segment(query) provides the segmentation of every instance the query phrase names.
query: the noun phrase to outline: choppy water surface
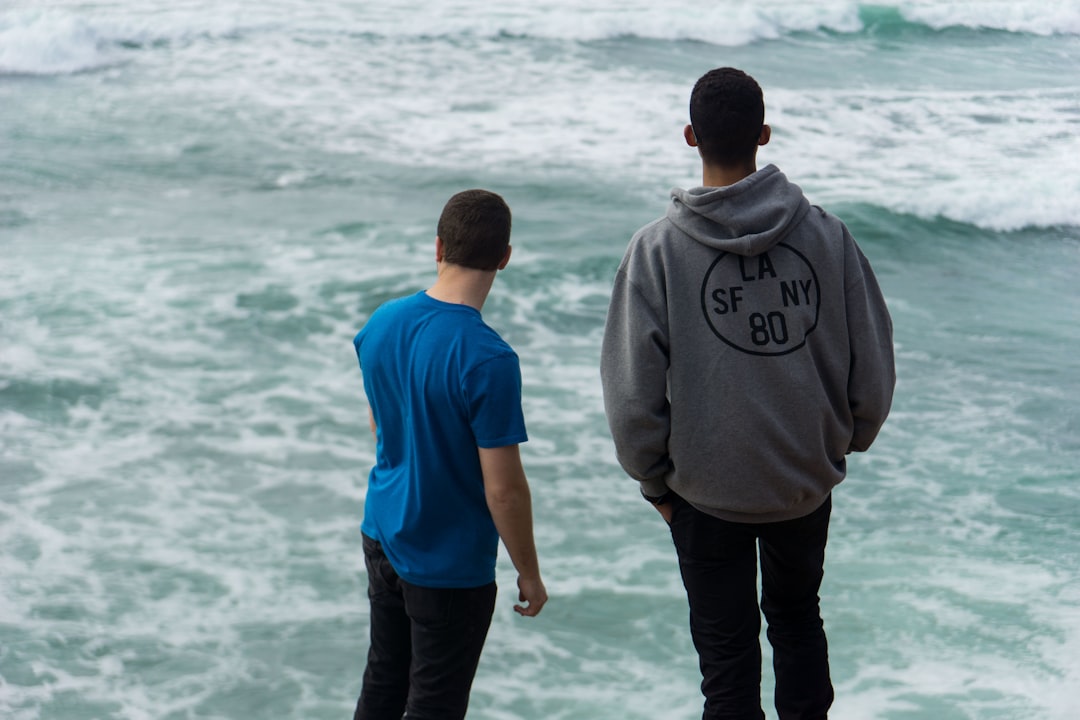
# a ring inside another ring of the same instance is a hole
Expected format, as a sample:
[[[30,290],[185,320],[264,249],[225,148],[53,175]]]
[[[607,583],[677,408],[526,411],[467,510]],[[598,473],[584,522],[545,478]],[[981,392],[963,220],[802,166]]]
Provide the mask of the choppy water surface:
[[[680,142],[689,87],[710,66],[741,65],[762,82],[775,139],[761,153],[848,223],[877,271],[896,323],[899,381],[894,412],[872,452],[855,459],[837,495],[823,598],[841,719],[1068,719],[1080,703],[1080,330],[1080,6],[1076,2],[964,3],[716,3],[714,8],[637,2],[423,3],[184,2],[161,9],[120,0],[0,6],[0,716],[15,719],[339,718],[351,713],[366,650],[367,610],[359,535],[365,480],[373,453],[351,337],[378,303],[431,282],[435,220],[447,196],[464,187],[486,186],[505,195],[515,212],[514,258],[485,307],[485,317],[520,351],[531,440],[523,449],[536,505],[538,542],[552,600],[540,618],[527,622],[511,613],[512,567],[500,559],[503,593],[475,686],[470,716],[481,720],[691,718],[700,713],[697,671],[674,554],[662,524],[614,463],[597,382],[599,343],[612,275],[631,232],[663,211],[669,186],[695,184],[696,156]]]

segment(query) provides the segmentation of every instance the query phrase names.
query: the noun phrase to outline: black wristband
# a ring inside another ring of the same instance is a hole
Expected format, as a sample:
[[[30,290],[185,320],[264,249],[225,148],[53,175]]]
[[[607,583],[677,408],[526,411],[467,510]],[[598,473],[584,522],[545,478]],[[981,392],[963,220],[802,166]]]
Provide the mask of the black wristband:
[[[655,506],[659,506],[668,503],[672,495],[671,490],[665,491],[661,496],[653,496],[647,495],[642,489],[641,494],[644,499]]]

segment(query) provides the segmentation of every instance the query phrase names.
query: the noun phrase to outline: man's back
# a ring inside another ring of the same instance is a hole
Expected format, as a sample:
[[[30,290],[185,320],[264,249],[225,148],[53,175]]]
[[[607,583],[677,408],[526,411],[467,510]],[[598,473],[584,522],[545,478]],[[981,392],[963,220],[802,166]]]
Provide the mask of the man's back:
[[[891,324],[872,271],[843,224],[806,200],[775,166],[769,166],[728,187],[676,190],[665,217],[643,228],[632,240],[616,278],[608,326],[624,329],[606,334],[602,360],[605,395],[620,462],[637,479],[663,478],[667,487],[708,512],[735,521],[771,522],[799,517],[815,509],[844,476],[846,453],[869,445],[887,414],[894,379],[879,370],[891,361]],[[667,381],[650,385],[629,380],[646,364],[652,365],[651,375]],[[641,407],[656,408],[650,422],[641,423]],[[635,369],[624,362],[634,357]]]
[[[520,375],[517,355],[482,319],[480,313],[469,306],[442,302],[422,292],[381,306],[356,337],[355,343],[364,376],[365,389],[378,430],[377,462],[369,476],[363,532],[381,543],[399,575],[409,581],[431,587],[471,587],[493,581],[498,537],[485,500],[483,479],[476,448],[515,444],[527,440],[520,409]]]

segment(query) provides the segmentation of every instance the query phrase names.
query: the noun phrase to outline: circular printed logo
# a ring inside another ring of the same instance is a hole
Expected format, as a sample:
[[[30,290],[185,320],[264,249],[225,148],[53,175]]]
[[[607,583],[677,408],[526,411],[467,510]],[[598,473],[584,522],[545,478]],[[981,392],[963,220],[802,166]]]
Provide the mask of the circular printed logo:
[[[733,348],[752,355],[773,356],[788,354],[804,347],[807,337],[817,326],[821,295],[816,273],[805,256],[785,243],[780,243],[758,256],[746,257],[727,252],[721,254],[706,271],[701,290],[702,309],[707,323],[716,336]]]

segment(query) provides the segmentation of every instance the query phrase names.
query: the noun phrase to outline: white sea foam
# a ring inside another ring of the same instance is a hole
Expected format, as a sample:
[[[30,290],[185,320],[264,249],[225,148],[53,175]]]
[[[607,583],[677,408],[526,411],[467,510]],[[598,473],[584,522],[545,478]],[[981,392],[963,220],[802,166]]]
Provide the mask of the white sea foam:
[[[751,4],[730,0],[723,0],[704,6],[684,0],[660,4],[639,0],[620,2],[605,0],[583,6],[573,0],[541,0],[537,2],[505,3],[476,12],[470,6],[454,3],[426,5],[421,13],[402,6],[369,11],[359,18],[359,29],[384,36],[437,38],[451,36],[496,37],[504,35],[587,41],[631,36],[663,40],[693,40],[724,46],[741,46],[798,33],[824,30],[839,33],[857,33],[865,29],[859,12],[864,3],[842,0],[800,4],[789,0],[763,0]],[[918,0],[907,3],[881,3],[872,6],[878,9],[895,9],[906,21],[935,29],[962,27],[1048,35],[1080,33],[1080,3],[1076,0],[1031,0],[1005,3],[998,0],[972,0],[945,4],[934,0]]]
[[[792,176],[825,201],[858,200],[925,217],[939,216],[994,229],[1080,224],[1080,207],[1073,201],[1080,191],[1080,137],[1073,130],[1077,107],[1073,90],[889,92],[868,93],[841,91],[807,94],[779,88],[771,93],[775,145],[761,150],[763,158],[775,158]]]
[[[321,44],[288,46],[289,64],[277,62],[291,29],[281,36],[287,2],[264,8],[243,25],[228,20],[201,23],[177,10],[170,29],[163,20],[93,19],[74,14],[7,15],[5,37],[17,41],[0,47],[0,58],[14,53],[32,37],[38,48],[72,48],[71,59],[12,60],[5,66],[21,72],[61,72],[95,67],[127,55],[116,47],[118,37],[152,45],[155,38],[225,37],[239,27],[257,28],[266,41],[225,52],[213,46],[202,49],[225,64],[229,71],[199,79],[198,90],[178,79],[178,93],[195,93],[204,101],[193,109],[205,123],[220,115],[221,104],[240,96],[262,115],[252,132],[278,131],[337,155],[361,154],[383,162],[448,169],[463,167],[517,168],[531,173],[614,176],[644,183],[696,183],[695,155],[680,143],[689,81],[658,71],[618,65],[598,72],[586,54],[537,60],[530,45],[499,40],[518,23],[535,36],[547,25],[555,39],[581,24],[638,23],[661,36],[679,36],[666,26],[686,22],[690,28],[708,28],[709,18],[645,4],[573,11],[568,4],[503,8],[484,16],[441,5],[417,17],[389,8],[355,16],[301,12],[296,23]],[[1080,134],[1075,132],[1075,86],[954,89],[787,88],[782,83],[766,83],[766,97],[775,139],[759,156],[779,165],[820,203],[863,202],[925,217],[944,217],[997,230],[1080,224]],[[724,15],[724,32],[768,34],[766,15],[795,26],[842,26],[858,16],[853,3],[832,3],[806,11],[776,2]],[[295,167],[275,172],[265,182],[286,191],[323,176],[317,167]],[[468,44],[449,37],[479,23],[493,24]],[[323,72],[327,48],[339,59],[341,73]],[[993,19],[967,3],[948,11]],[[366,28],[380,38],[366,43],[340,30],[359,32]],[[615,37],[636,31],[607,29],[577,32]],[[945,13],[923,3],[911,13]],[[1080,4],[1059,3],[1056,7],[1065,15]],[[431,68],[432,53],[439,55],[443,70]],[[380,70],[392,57],[394,73]],[[338,32],[327,28],[331,20],[340,21]],[[358,89],[350,79],[366,79]]]
[[[79,7],[51,7],[44,9],[21,8],[0,10],[0,74],[59,75],[96,70],[129,61],[133,50],[158,44],[187,43],[198,37],[228,37],[240,31],[240,26],[227,10],[209,13],[196,11],[189,15],[175,9],[167,13],[132,14],[119,7],[105,7],[92,14]]]
[[[362,19],[362,25],[378,33],[413,36],[443,37],[451,35],[490,37],[505,35],[588,41],[630,36],[667,40],[695,40],[721,45],[735,46],[778,37],[793,32],[826,29],[849,33],[860,28],[856,2],[839,1],[805,4],[786,2],[763,2],[750,5],[738,2],[721,2],[703,6],[683,1],[663,5],[637,0],[630,2],[605,1],[583,5],[572,0],[544,0],[533,3],[508,4],[487,8],[481,13],[462,12],[456,4],[432,5],[419,15],[384,14],[369,25]]]
[[[469,47],[433,39],[451,72],[431,71],[429,43],[393,45],[397,69],[391,78],[376,74],[364,88],[364,102],[355,102],[335,80],[309,74],[318,103],[285,106],[253,96],[255,103],[270,102],[321,149],[337,154],[362,154],[383,162],[441,169],[478,166],[553,176],[611,178],[647,186],[697,183],[697,156],[681,142],[689,80],[658,71],[616,66],[597,73],[585,57],[560,58],[558,63],[534,60],[528,45],[499,46],[500,64],[486,59],[496,46]],[[891,89],[788,87],[780,80],[766,85],[767,114],[774,129],[773,142],[758,155],[761,162],[776,162],[819,203],[863,202],[925,217],[943,217],[996,230],[1080,224],[1080,134],[1076,133],[1076,87],[1005,87],[998,89]],[[355,74],[371,74],[371,66],[386,48],[372,49],[372,55],[355,58]],[[297,57],[293,61],[302,68],[309,58]],[[519,68],[506,74],[506,64]]]
[[[704,7],[684,0],[659,6],[652,2],[599,2],[584,7],[571,0],[503,4],[478,11],[455,3],[435,3],[418,10],[404,6],[369,8],[358,14],[342,7],[297,5],[293,0],[277,0],[254,9],[233,3],[218,3],[210,13],[197,4],[182,5],[155,14],[127,12],[121,7],[104,7],[91,14],[79,6],[61,4],[48,9],[13,9],[0,12],[0,73],[50,75],[95,70],[135,58],[132,51],[161,44],[189,43],[198,38],[231,38],[242,32],[278,30],[305,33],[349,32],[401,38],[498,37],[511,36],[586,41],[633,37],[661,40],[693,40],[723,46],[743,46],[800,32],[824,30],[840,33],[859,33],[863,28],[858,2],[839,0],[809,4],[777,0],[748,4],[729,0]],[[959,3],[915,2],[895,6],[908,21],[937,29],[957,26],[1051,35],[1080,33],[1080,0],[1004,3],[992,0]]]
[[[928,92],[888,93],[798,91],[773,87],[768,93],[775,140],[758,155],[761,162],[776,162],[818,202],[864,202],[925,217],[938,216],[999,230],[1080,224],[1080,134],[1073,132],[1076,107],[1072,90],[987,93]],[[628,77],[608,77],[594,85],[565,86],[558,77],[525,98],[510,91],[493,111],[447,115],[435,108],[402,120],[408,138],[421,138],[408,152],[418,164],[464,164],[478,160],[492,166],[526,167],[549,172],[585,172],[651,181],[667,177],[672,183],[697,184],[695,155],[680,143],[685,90]],[[386,156],[402,157],[401,149],[387,136]]]
[[[906,19],[937,29],[953,27],[963,27],[1045,35],[1061,34],[1070,35],[1080,34],[1080,3],[1075,0],[1044,0],[1033,2],[1001,2],[993,0],[942,3],[934,0],[917,0],[899,5],[900,11]]]
[[[101,68],[116,61],[116,57],[103,44],[103,39],[91,23],[78,16],[46,12],[0,13],[0,74],[60,74]]]

